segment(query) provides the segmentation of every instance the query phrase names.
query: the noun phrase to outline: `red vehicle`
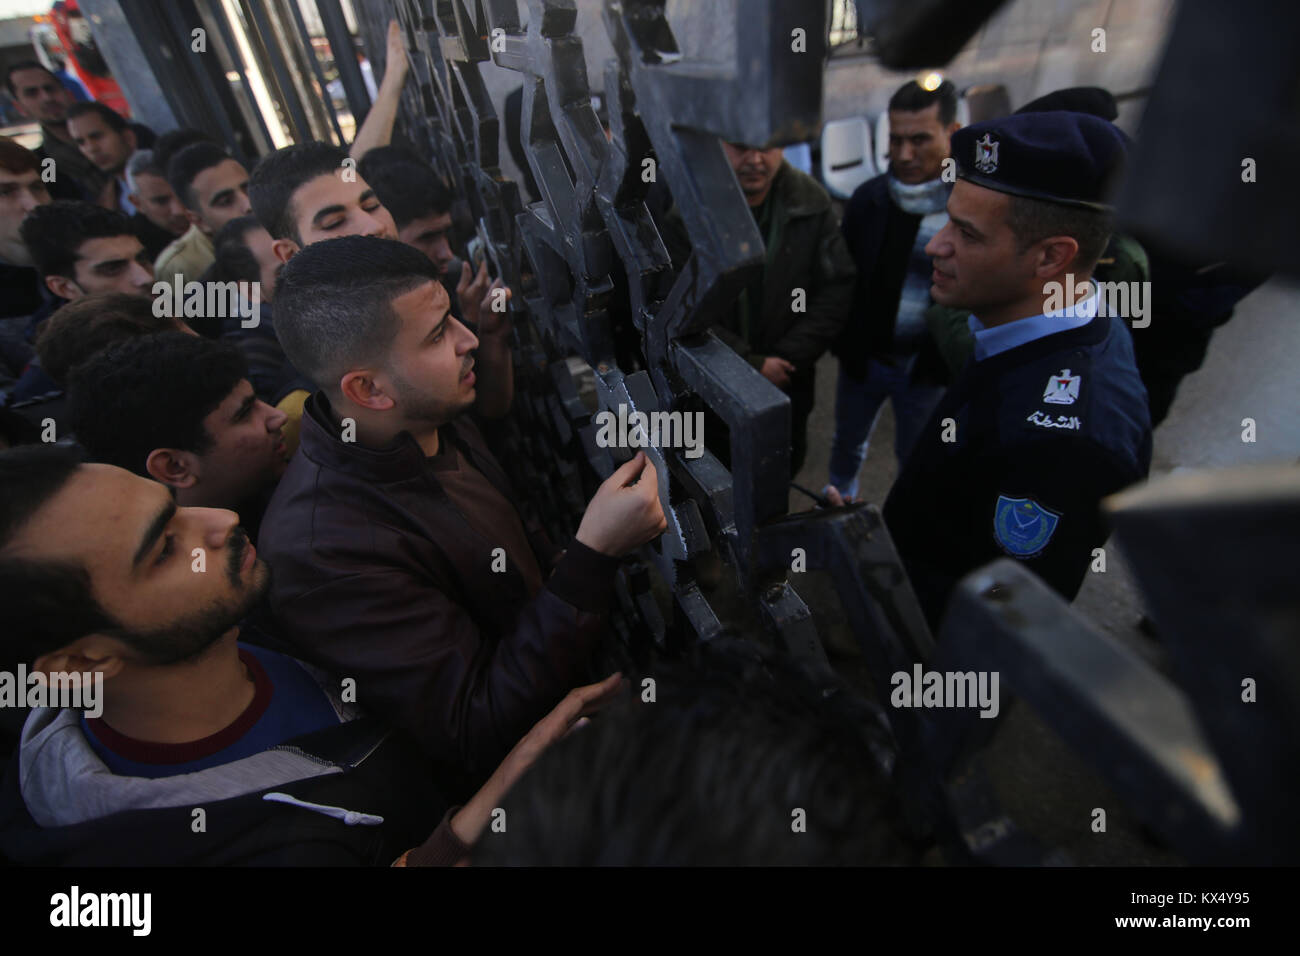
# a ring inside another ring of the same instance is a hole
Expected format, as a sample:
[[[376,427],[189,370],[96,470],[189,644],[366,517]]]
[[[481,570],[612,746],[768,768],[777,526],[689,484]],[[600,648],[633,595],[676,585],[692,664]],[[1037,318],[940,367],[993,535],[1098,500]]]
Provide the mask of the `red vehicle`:
[[[130,117],[130,107],[102,55],[98,50],[88,22],[79,9],[76,0],[57,0],[53,5],[49,14],[36,17],[36,25],[32,31],[32,39],[40,60],[48,69],[57,70],[55,59],[61,60],[80,81],[92,98],[109,106],[124,116]]]

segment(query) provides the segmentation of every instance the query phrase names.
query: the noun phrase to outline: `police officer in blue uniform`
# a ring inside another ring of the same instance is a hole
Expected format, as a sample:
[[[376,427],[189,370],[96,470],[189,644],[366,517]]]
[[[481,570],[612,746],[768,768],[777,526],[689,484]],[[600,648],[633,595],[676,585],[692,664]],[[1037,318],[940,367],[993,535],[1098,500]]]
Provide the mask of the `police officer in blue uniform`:
[[[1005,554],[1020,560],[1068,600],[1074,597],[1107,533],[1099,508],[1100,499],[1147,477],[1153,441],[1146,393],[1138,373],[1125,316],[1110,314],[1123,298],[1102,294],[1089,279],[1110,233],[1110,211],[1104,200],[1124,161],[1125,139],[1111,124],[1090,115],[1062,111],[1011,116],[966,127],[951,138],[959,176],[948,203],[949,222],[925,248],[933,261],[931,297],[941,305],[968,308],[976,350],[935,411],[885,503],[884,517],[928,620],[936,631],[954,585],[965,574]]]

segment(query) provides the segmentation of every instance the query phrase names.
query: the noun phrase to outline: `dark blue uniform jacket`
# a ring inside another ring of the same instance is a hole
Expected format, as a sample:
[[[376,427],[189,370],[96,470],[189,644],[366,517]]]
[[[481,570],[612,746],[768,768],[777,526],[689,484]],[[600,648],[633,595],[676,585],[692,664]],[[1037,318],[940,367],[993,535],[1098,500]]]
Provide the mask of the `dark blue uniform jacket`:
[[[930,624],[936,630],[953,587],[963,575],[1003,555],[1016,557],[1067,599],[1073,599],[1107,533],[1099,508],[1101,499],[1147,477],[1153,441],[1146,392],[1135,366],[1130,334],[1118,318],[1100,315],[1081,327],[1055,333],[966,365],[937,408],[887,500],[883,515]]]

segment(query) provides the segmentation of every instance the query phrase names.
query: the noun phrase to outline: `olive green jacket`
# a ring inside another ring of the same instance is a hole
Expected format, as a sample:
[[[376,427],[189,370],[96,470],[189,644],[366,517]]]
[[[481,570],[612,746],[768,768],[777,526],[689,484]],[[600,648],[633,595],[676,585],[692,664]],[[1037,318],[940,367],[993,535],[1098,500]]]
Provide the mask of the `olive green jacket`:
[[[763,284],[763,299],[760,319],[748,342],[741,337],[734,313],[715,326],[714,331],[736,351],[756,367],[761,367],[763,358],[775,355],[794,363],[798,370],[810,370],[839,334],[846,320],[857,271],[840,230],[829,195],[815,180],[783,161],[767,201],[772,202],[773,229],[779,248],[768,251]],[[796,289],[803,289],[802,312],[794,311]]]

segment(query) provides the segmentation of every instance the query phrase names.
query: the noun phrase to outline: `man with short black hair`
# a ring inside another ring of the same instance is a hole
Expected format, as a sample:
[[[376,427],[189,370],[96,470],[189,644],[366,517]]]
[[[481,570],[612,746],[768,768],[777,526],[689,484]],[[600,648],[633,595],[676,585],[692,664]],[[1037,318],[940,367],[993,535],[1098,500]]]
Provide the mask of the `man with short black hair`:
[[[267,497],[285,470],[286,456],[280,428],[286,417],[256,397],[240,354],[229,346],[177,331],[131,338],[107,347],[77,366],[69,384],[69,416],[74,433],[93,460],[113,464],[161,482],[173,489],[178,503],[187,507],[239,508],[254,536]]]
[[[451,209],[452,196],[431,167],[400,147],[387,146],[370,150],[359,165],[360,172],[374,189],[381,203],[393,216],[399,240],[420,249],[444,272],[456,257],[449,240],[452,223]]]
[[[477,337],[451,315],[437,268],[427,256],[396,240],[351,236],[309,245],[291,258],[280,276],[275,304],[278,335],[290,360],[321,389],[306,403],[300,445],[269,506],[260,545],[275,572],[271,603],[288,637],[307,659],[356,678],[361,697],[419,739],[429,753],[478,783],[531,725],[587,674],[612,602],[618,558],[648,542],[666,527],[658,492],[659,476],[642,453],[612,473],[592,499],[574,539],[559,561],[544,534],[519,514],[509,481],[468,412],[499,417],[508,411],[512,392],[508,318],[488,311]]]
[[[155,260],[167,246],[185,233],[190,224],[184,208],[167,180],[152,150],[138,150],[128,162],[125,173],[128,198],[137,210],[132,220],[151,260]]]
[[[36,207],[21,224],[20,233],[51,297],[52,307],[29,326],[29,339],[36,340],[42,324],[54,310],[66,302],[101,293],[118,292],[151,299],[153,280],[144,249],[129,219],[120,212],[77,200],[61,200]],[[38,358],[32,361],[10,393],[11,405],[27,404],[24,414],[34,416],[36,420],[51,417],[62,397],[61,387],[42,369]]]
[[[356,156],[330,144],[314,142],[286,147],[263,158],[253,172],[248,190],[255,214],[273,238],[272,250],[280,262],[286,262],[304,247],[325,239],[356,235],[398,239],[398,230],[393,217],[375,190],[351,163]],[[452,312],[475,328],[497,289],[505,289],[502,280],[490,280],[485,260],[475,276],[467,263],[462,265],[459,275],[438,275],[446,283],[456,282]],[[438,257],[450,254],[450,249],[430,235],[423,244]],[[383,169],[389,160],[381,152],[377,162],[369,167]],[[428,225],[441,223],[441,218],[426,224],[422,234],[428,232]],[[439,262],[440,271],[453,261]],[[367,159],[382,147],[365,154]]]
[[[244,167],[220,146],[209,142],[197,142],[182,149],[171,159],[167,171],[167,179],[184,208],[191,225],[188,231],[162,251],[155,264],[155,275],[161,281],[174,282],[177,274],[183,282],[196,280],[213,263],[215,256],[212,239],[224,224],[251,211],[248,193],[249,177]]]
[[[135,133],[121,115],[102,103],[93,101],[76,103],[66,110],[66,121],[69,138],[105,177],[105,187],[97,201],[106,207],[119,209],[128,216],[134,216],[138,210],[128,197],[130,191],[124,176],[126,164],[138,147]]]
[[[926,246],[933,259],[932,297],[939,305],[969,308],[975,353],[937,407],[885,503],[884,517],[926,616],[936,629],[953,588],[961,576],[1002,555],[1016,557],[1068,600],[1073,598],[1107,532],[1100,508],[1101,499],[1147,477],[1152,446],[1147,397],[1135,365],[1130,334],[1120,318],[1101,310],[1091,276],[1106,243],[1112,221],[1106,198],[1124,163],[1125,139],[1113,125],[1095,117],[1068,111],[1016,115],[963,128],[951,140],[959,177],[947,204],[949,222]]]
[[[154,280],[145,251],[129,219],[119,211],[106,209],[83,201],[61,200],[34,209],[22,223],[20,233],[49,290],[56,296],[70,301],[86,295],[108,292],[122,292],[150,296]]]
[[[952,185],[942,176],[952,134],[957,130],[957,93],[952,81],[945,80],[931,92],[912,80],[900,87],[888,103],[890,170],[858,186],[846,206],[841,229],[858,271],[850,315],[834,351],[839,358],[834,431],[827,483],[848,498],[857,495],[859,473],[867,454],[869,438],[886,399],[892,403],[895,420],[895,451],[901,466],[942,393],[947,377],[927,329],[931,264],[924,247],[947,222],[946,204]]]
[[[285,147],[266,156],[255,167],[249,183],[249,196],[254,213],[273,238],[273,249],[280,262],[287,262],[299,250],[316,241],[342,236],[361,235],[397,239],[397,232],[393,217],[380,201],[375,191],[350,163],[348,153],[339,147],[319,141]]]

